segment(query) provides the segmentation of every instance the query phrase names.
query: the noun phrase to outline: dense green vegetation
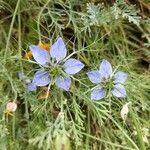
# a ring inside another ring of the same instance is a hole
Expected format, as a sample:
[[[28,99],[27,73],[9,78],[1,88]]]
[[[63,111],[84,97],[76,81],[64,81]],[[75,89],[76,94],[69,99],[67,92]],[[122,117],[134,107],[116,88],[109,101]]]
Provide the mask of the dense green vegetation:
[[[0,150],[32,150],[36,149],[51,150],[105,150],[148,150],[150,145],[148,141],[150,137],[148,133],[150,122],[149,118],[150,112],[150,69],[149,65],[150,61],[150,0],[138,0],[134,1],[122,0],[81,0],[59,0],[55,1],[49,0],[0,0],[0,97]],[[26,84],[24,80],[20,80],[17,75],[18,72],[23,72],[28,79],[32,79],[35,72],[40,66],[34,63],[34,59],[25,57],[31,44],[38,45],[39,42],[46,43],[52,45],[58,37],[62,37],[66,45],[68,51],[68,55],[83,62],[85,66],[80,72],[72,77],[72,83],[71,90],[68,92],[62,90],[53,85],[50,89],[48,94],[47,87],[40,87],[34,92],[28,92],[26,89]],[[93,85],[89,80],[86,73],[92,70],[98,70],[100,62],[104,59],[108,60],[112,65],[114,70],[120,70],[127,73],[128,77],[124,85],[127,92],[126,98],[117,98],[111,95],[106,96],[104,99],[96,101],[90,100],[90,95]],[[122,118],[120,114],[122,108],[127,102],[129,111],[125,119]],[[5,106],[11,101],[17,103],[17,109],[12,112]]]

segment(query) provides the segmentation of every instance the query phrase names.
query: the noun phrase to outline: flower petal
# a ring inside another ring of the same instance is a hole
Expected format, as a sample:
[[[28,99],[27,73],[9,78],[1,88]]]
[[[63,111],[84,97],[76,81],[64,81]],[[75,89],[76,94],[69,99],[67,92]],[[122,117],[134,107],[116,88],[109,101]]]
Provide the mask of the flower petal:
[[[31,82],[32,83],[28,83],[26,86],[28,92],[32,91],[36,91],[37,88],[35,84]]]
[[[98,100],[103,99],[106,95],[106,90],[102,88],[97,88],[99,89],[94,89],[91,93],[91,100]]]
[[[101,82],[101,78],[102,79],[100,74],[99,71],[95,70],[93,71],[91,71],[87,73],[88,77],[92,83],[97,84]]]
[[[57,62],[64,59],[66,57],[67,51],[63,40],[60,36],[55,43],[51,46],[50,53],[51,57],[57,60]]]
[[[126,80],[128,76],[128,74],[121,71],[119,71],[115,73],[114,78],[115,78],[114,83],[124,83]]]
[[[37,62],[37,63],[41,65],[45,65],[46,63],[50,61],[50,57],[49,52],[44,49],[39,47],[40,46],[32,45],[29,47],[32,52],[32,54],[34,58]]]
[[[112,90],[112,94],[117,97],[119,98],[123,97],[122,98],[126,97],[126,91],[123,85],[119,84],[115,84],[117,85],[114,85],[114,89]]]
[[[69,90],[71,86],[71,79],[72,78],[68,77],[59,76],[56,81],[56,83],[57,87],[58,87],[65,90],[65,91],[69,91]]]
[[[49,74],[46,72],[42,70],[40,70],[36,72],[33,78],[33,81],[32,82],[37,86],[45,86],[49,84],[50,82]]]
[[[72,58],[70,59],[69,59],[64,63],[63,68],[64,66],[64,71],[69,74],[75,74],[81,70],[84,66],[84,64],[78,60]]]
[[[103,59],[100,65],[100,66],[99,70],[102,77],[106,79],[110,77],[109,76],[112,74],[112,66],[111,65],[107,60]]]

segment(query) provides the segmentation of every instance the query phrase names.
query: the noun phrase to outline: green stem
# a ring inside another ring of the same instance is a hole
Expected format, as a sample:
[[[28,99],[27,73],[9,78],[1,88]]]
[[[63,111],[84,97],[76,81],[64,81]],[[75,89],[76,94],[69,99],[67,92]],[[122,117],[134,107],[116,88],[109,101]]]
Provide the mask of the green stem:
[[[136,129],[138,138],[138,142],[140,149],[141,150],[146,150],[145,145],[143,141],[142,130],[141,131],[141,126],[138,120],[136,119],[138,118],[135,112],[131,109],[130,113],[131,115],[132,120]]]
[[[13,16],[10,26],[7,40],[6,45],[4,57],[5,62],[6,61],[8,49],[10,40],[13,27],[15,20],[15,19],[19,5],[21,0],[18,0],[16,6]]]
[[[132,144],[135,148],[136,150],[140,150],[135,143],[128,135],[123,129],[121,126],[122,125],[120,125],[110,116],[108,116],[112,121],[118,128],[122,133]],[[142,150],[142,149],[141,148],[141,150]]]
[[[87,120],[88,118],[87,125],[87,129],[89,136],[90,134],[90,114],[88,110],[90,109],[87,107]],[[86,150],[89,150],[89,138],[90,137],[86,136]]]
[[[15,142],[15,136],[16,138],[15,134],[16,130],[15,125],[15,115],[14,113],[13,117],[12,130],[13,139]]]
[[[41,16],[44,10],[44,8],[45,10],[47,6],[51,0],[48,0],[43,6],[41,9],[41,10],[38,15],[37,28],[38,29],[39,41],[41,41],[41,35],[40,26],[40,22]]]

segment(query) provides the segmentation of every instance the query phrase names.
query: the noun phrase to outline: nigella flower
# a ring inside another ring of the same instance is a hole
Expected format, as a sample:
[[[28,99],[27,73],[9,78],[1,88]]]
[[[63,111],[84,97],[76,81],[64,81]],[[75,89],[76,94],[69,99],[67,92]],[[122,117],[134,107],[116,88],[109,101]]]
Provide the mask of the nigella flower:
[[[51,46],[50,51],[46,51],[45,49],[38,47],[40,46],[32,45],[31,44],[30,49],[32,52],[33,57],[38,64],[41,65],[42,69],[38,70],[34,75],[32,82],[29,85],[28,90],[33,89],[38,86],[45,86],[49,84],[56,84],[56,86],[68,92],[71,86],[71,80],[70,75],[76,74],[78,72],[84,67],[84,64],[80,62],[80,61],[73,58],[65,59],[67,52],[65,45],[61,37],[59,37],[55,43]]]
[[[123,85],[126,80],[128,75],[125,73],[121,71],[119,71],[114,74],[113,73],[111,64],[107,61],[108,60],[103,59],[100,65],[99,70],[95,70],[87,73],[88,77],[92,83],[97,84],[97,85],[91,93],[91,99],[94,100],[98,100],[103,99],[106,95],[109,90],[112,94],[112,95],[117,97],[120,98],[126,97],[126,91]]]

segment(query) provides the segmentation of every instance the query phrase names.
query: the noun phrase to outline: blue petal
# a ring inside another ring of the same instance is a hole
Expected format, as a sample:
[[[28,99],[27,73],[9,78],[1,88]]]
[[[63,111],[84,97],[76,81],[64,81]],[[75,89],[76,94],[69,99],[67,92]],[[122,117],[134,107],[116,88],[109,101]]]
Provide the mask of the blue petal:
[[[119,98],[123,97],[122,98],[126,97],[126,91],[123,85],[119,84],[115,84],[117,85],[114,85],[114,89],[112,90],[112,94],[117,97]]]
[[[114,80],[115,78],[114,83],[124,83],[126,80],[128,76],[128,74],[121,71],[119,71],[115,73],[114,78]]]
[[[112,73],[112,66],[111,65],[107,60],[103,59],[100,65],[99,72],[100,70],[101,77],[102,77],[106,79],[108,79]]]
[[[69,74],[75,74],[81,70],[84,66],[85,65],[78,60],[72,58],[70,59],[69,59],[64,63],[63,68],[64,66],[64,71]]]
[[[44,49],[39,47],[39,46],[32,45],[30,46],[29,47],[32,52],[33,57],[36,61],[37,63],[41,65],[45,65],[46,63],[50,61],[50,57],[49,52]]]
[[[33,78],[33,81],[32,82],[37,86],[45,86],[49,84],[50,82],[49,74],[47,72],[40,70],[36,72]]]
[[[100,83],[102,79],[100,74],[99,71],[94,70],[94,71],[89,72],[87,73],[88,77],[92,83],[96,84]]]
[[[68,77],[59,76],[56,81],[56,83],[57,87],[58,87],[66,91],[70,91],[69,90],[71,86],[71,79],[72,78]]]
[[[32,91],[36,91],[37,88],[35,84],[31,82],[32,83],[28,83],[26,86],[28,92]]]
[[[55,43],[51,46],[50,53],[51,57],[57,60],[57,62],[64,59],[66,57],[67,51],[64,43],[62,38],[60,36]]]
[[[97,88],[99,89],[94,89],[91,93],[91,100],[98,100],[103,99],[106,95],[106,90],[102,88]]]

